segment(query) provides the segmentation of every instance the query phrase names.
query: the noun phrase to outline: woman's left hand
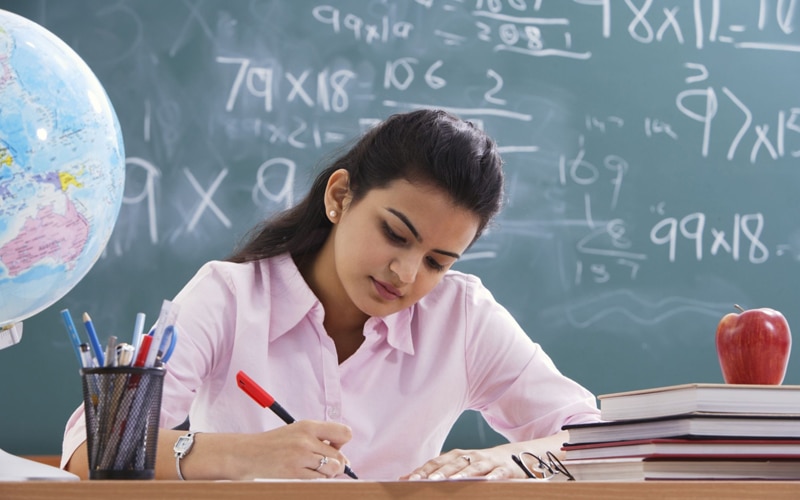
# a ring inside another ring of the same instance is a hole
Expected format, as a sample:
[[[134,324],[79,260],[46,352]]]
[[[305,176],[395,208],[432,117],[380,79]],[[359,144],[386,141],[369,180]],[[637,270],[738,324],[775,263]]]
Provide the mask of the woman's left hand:
[[[512,460],[512,454],[518,454],[522,452],[530,452],[544,457],[548,450],[559,452],[564,442],[568,442],[570,438],[566,430],[547,437],[521,442],[503,444],[492,448],[472,450],[454,449],[430,460],[410,473],[400,478],[402,480],[413,480],[428,479],[432,480],[457,479],[472,477],[482,477],[486,479],[495,479],[526,478],[525,472]]]
[[[399,479],[404,480],[413,480],[428,479],[432,480],[455,479],[470,477],[482,477],[488,479],[504,479],[516,477],[524,478],[521,471],[513,462],[511,458],[511,452],[505,450],[501,447],[478,450],[465,450],[457,449],[449,451],[433,459]]]

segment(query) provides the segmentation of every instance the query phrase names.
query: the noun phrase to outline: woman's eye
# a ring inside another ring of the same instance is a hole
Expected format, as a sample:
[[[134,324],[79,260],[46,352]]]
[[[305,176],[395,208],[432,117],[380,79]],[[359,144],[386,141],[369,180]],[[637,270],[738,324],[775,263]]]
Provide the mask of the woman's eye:
[[[389,224],[384,223],[383,226],[384,231],[389,240],[399,243],[406,243],[406,239],[394,232],[388,225]]]
[[[429,257],[426,259],[430,268],[437,271],[440,271],[444,270],[445,266],[444,266],[431,257]]]

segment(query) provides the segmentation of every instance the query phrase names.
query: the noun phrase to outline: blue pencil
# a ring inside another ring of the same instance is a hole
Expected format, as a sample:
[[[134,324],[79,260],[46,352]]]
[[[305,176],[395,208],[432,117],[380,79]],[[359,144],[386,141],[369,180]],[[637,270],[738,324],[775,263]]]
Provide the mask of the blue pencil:
[[[64,309],[60,312],[68,333],[80,366],[83,366],[83,361],[80,346],[81,342],[78,335],[74,322],[68,309]]]
[[[85,311],[83,314],[83,322],[96,357],[97,358],[98,366],[102,367],[105,366],[105,362],[104,353],[90,317]]]

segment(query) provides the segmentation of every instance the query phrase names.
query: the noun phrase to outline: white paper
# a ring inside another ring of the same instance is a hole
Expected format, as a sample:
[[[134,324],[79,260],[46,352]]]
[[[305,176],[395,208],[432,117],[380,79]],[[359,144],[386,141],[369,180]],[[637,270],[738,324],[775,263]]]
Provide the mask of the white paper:
[[[0,448],[0,481],[22,481],[45,480],[64,481],[79,480],[79,476],[58,468],[10,454]]]

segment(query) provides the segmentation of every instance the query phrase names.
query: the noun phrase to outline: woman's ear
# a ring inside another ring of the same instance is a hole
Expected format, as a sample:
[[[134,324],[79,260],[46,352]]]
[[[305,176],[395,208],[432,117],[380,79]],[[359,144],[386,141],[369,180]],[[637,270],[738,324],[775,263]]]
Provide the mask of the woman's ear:
[[[352,197],[349,186],[349,172],[344,169],[338,169],[329,177],[325,192],[325,198],[326,216],[333,224],[340,220],[343,211],[348,207]]]

